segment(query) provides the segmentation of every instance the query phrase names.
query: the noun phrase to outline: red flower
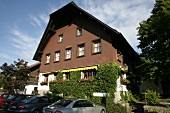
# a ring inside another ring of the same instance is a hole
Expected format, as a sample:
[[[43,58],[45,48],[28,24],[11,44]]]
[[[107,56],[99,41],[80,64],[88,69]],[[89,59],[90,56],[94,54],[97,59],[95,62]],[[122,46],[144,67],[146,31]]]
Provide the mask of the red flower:
[[[60,83],[63,83],[63,80],[60,80]]]

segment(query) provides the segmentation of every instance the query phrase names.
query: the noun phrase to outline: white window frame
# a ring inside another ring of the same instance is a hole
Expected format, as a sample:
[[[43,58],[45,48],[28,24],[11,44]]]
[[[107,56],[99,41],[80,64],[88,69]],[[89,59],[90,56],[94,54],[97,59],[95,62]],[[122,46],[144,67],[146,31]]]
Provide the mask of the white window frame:
[[[83,44],[79,45],[78,46],[77,55],[78,57],[86,55],[85,54],[85,45]]]
[[[82,34],[82,28],[77,28],[76,34],[77,36],[81,36]]]
[[[93,41],[93,53],[97,53],[101,52],[102,48],[101,40],[95,40],[97,41]]]
[[[63,34],[62,34],[58,36],[58,41],[60,44],[63,40]]]
[[[46,62],[47,64],[50,63],[50,54],[46,54]]]
[[[72,49],[71,48],[67,48],[65,54],[65,59],[71,59],[72,51]]]
[[[57,62],[60,60],[60,51],[56,51],[58,52],[55,52],[55,57],[54,61]]]

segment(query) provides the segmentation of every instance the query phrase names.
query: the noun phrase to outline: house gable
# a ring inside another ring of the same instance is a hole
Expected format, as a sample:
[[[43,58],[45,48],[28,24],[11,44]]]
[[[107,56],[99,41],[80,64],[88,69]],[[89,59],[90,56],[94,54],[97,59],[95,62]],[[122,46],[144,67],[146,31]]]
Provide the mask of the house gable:
[[[45,31],[38,47],[33,58],[33,60],[41,61],[41,56],[46,46],[50,39],[56,32],[56,30],[65,26],[70,26],[68,25],[74,24],[81,27],[105,40],[106,41],[111,42],[114,48],[121,50],[125,54],[130,55],[134,55],[136,53],[123,36],[123,35],[114,29],[113,29],[96,18],[82,9],[77,6],[74,2],[72,2],[68,4],[50,15],[50,19]],[[108,32],[111,36],[112,37],[108,38],[104,37],[105,35],[101,34],[104,32]],[[90,27],[91,25],[92,24],[99,26],[97,27],[96,28],[100,30],[99,31]],[[91,24],[83,24],[82,23],[83,18],[84,20],[88,20]],[[131,56],[132,60],[134,58]],[[79,21],[81,17],[81,21]],[[104,31],[102,32],[98,32],[100,31]]]

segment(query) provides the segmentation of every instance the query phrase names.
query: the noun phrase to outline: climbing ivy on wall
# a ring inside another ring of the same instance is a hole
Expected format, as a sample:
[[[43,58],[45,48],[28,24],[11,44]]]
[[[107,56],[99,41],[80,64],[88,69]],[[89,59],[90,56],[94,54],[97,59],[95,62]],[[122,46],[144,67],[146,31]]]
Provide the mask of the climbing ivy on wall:
[[[97,104],[107,106],[111,101],[113,104],[114,95],[117,85],[117,79],[120,72],[120,70],[119,66],[115,63],[107,63],[99,65],[97,70],[96,77],[92,80],[86,80],[84,81],[80,80],[81,76],[80,71],[70,73],[70,80],[66,81],[63,81],[62,75],[63,74],[59,72],[58,75],[58,82],[55,84],[50,84],[50,91],[54,94],[59,94],[63,93],[64,98],[65,97],[84,98],[88,99],[92,101]],[[93,94],[95,92],[106,93],[108,94],[106,98],[100,97],[94,97]]]

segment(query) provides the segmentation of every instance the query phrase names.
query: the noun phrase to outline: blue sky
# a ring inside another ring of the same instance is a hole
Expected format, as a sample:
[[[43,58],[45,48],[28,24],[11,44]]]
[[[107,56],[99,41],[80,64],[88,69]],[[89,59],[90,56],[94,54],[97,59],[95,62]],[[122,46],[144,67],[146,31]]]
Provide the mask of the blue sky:
[[[122,33],[126,39],[134,49],[135,51],[140,52],[140,51],[136,46],[138,45],[137,36],[137,32],[136,28],[138,27],[140,22],[149,18],[155,2],[155,0],[0,0],[0,67],[4,63],[11,64],[18,59],[23,59],[29,62],[29,66],[30,65],[36,62],[32,60],[32,59],[44,32],[48,22],[50,14],[55,11],[72,1],[73,1],[80,7],[100,20],[106,24]]]

